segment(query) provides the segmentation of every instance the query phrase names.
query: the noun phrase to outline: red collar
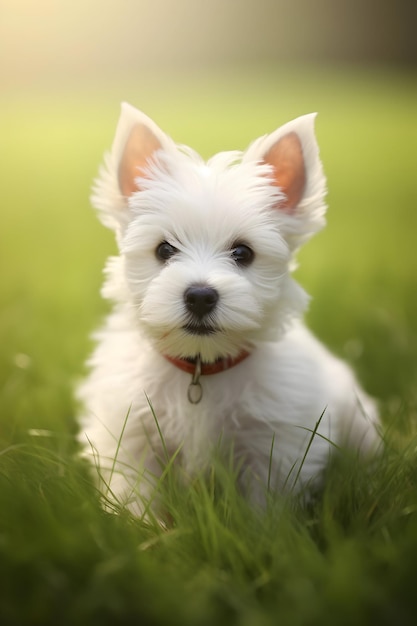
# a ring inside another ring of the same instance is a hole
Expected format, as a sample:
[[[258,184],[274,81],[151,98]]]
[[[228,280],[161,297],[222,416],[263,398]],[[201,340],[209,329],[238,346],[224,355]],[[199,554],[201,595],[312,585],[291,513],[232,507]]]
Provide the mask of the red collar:
[[[213,362],[201,362],[201,375],[209,375],[216,374],[229,369],[235,366],[248,357],[251,354],[243,349],[235,358],[230,357],[220,358]],[[178,368],[187,373],[194,375],[196,365],[195,361],[183,358],[176,358],[166,355],[164,355],[167,360]]]

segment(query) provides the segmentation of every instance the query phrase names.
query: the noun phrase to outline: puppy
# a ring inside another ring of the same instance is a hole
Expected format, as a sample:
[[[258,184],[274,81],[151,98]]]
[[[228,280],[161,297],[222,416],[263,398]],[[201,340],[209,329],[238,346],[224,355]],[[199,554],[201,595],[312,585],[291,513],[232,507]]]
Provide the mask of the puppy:
[[[104,224],[114,230],[120,254],[108,260],[103,296],[114,303],[113,310],[95,337],[97,346],[89,362],[90,374],[78,391],[84,410],[80,435],[86,451],[93,459],[107,497],[141,515],[167,455],[175,455],[188,475],[203,468],[218,444],[232,452],[239,467],[241,485],[251,502],[263,504],[267,488],[280,492],[308,489],[317,484],[333,449],[342,445],[353,447],[360,455],[374,452],[379,443],[377,410],[373,401],[362,391],[349,367],[334,356],[306,329],[301,318],[309,297],[291,276],[296,250],[324,225],[325,180],[314,133],[314,114],[303,116],[256,140],[245,152],[221,152],[205,162],[190,148],[176,145],[151,119],[128,104],[123,104],[114,142],[96,182],[92,199]]]

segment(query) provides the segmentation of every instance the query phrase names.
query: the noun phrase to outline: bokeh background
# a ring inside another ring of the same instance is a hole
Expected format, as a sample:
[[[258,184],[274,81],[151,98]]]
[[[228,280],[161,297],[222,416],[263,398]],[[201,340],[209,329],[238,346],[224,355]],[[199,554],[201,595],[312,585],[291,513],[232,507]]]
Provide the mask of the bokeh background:
[[[417,413],[417,262],[416,251],[417,203],[416,180],[417,150],[416,40],[417,4],[404,0],[120,0],[116,1],[82,0],[0,0],[0,308],[0,437],[9,440],[28,428],[75,429],[72,389],[90,347],[88,336],[108,306],[100,300],[101,269],[107,255],[115,252],[112,235],[99,225],[89,205],[89,190],[104,151],[110,147],[121,103],[125,99],[144,111],[178,142],[191,145],[205,156],[222,149],[242,149],[254,138],[301,114],[318,110],[317,133],[329,186],[329,227],[302,251],[298,278],[313,296],[308,318],[310,325],[337,352],[352,362],[368,389],[381,400],[386,419],[404,415],[414,421]]]
[[[209,66],[219,69],[225,65],[307,63],[403,64],[412,65],[416,60],[415,25],[416,11],[414,3],[404,0],[391,1],[386,0],[213,0],[206,2],[199,0],[122,0],[118,2],[94,0],[69,2],[64,0],[1,0],[2,79],[9,85],[22,85],[33,88],[55,81],[66,88],[69,80],[79,87],[86,80],[90,85],[103,80],[139,79],[139,72],[152,70],[156,72],[193,68],[204,72]]]

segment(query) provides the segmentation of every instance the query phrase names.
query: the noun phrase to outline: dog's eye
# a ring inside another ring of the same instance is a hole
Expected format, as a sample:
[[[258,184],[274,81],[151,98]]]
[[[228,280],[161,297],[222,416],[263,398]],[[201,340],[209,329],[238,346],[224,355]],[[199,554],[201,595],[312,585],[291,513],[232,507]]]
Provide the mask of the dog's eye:
[[[172,256],[176,254],[178,250],[173,246],[167,242],[165,241],[161,243],[160,243],[156,249],[156,255],[158,259],[162,261],[166,261],[170,259]]]
[[[248,246],[244,244],[236,244],[231,253],[232,258],[238,265],[247,266],[251,264],[254,258],[254,253],[252,249]]]

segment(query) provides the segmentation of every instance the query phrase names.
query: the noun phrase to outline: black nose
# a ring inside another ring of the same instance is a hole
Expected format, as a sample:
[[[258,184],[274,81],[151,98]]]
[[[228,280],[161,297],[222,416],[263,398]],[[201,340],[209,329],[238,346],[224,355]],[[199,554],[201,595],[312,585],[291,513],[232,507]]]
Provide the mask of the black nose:
[[[189,312],[201,319],[214,309],[219,299],[218,292],[213,288],[207,286],[197,285],[191,285],[184,293],[184,301]]]

